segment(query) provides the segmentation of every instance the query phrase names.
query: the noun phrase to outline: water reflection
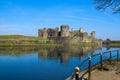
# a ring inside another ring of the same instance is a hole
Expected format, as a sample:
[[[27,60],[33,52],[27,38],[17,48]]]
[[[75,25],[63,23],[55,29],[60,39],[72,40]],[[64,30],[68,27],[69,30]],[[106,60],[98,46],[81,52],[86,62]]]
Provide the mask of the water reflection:
[[[72,46],[70,47],[56,47],[53,49],[54,48],[46,49],[38,49],[38,56],[41,60],[41,58],[45,60],[53,59],[56,60],[60,59],[60,62],[63,64],[67,64],[68,63],[70,58],[72,58],[76,57],[83,58],[81,57],[88,54],[86,53],[90,53],[89,52],[93,54],[95,50],[100,49],[102,48],[92,47],[78,47]]]
[[[17,56],[27,54],[31,54],[35,52],[37,52],[38,48],[34,47],[0,47],[0,55],[14,55],[12,56],[17,55],[19,55]]]
[[[38,53],[38,61],[39,59],[48,60],[54,60],[58,61],[59,60],[61,64],[67,64],[69,62],[70,58],[75,58],[77,57],[81,59],[81,58],[89,53],[93,54],[95,50],[102,49],[99,47],[83,47],[73,46],[65,47],[61,46],[63,47],[49,47],[45,48],[44,46],[44,48],[38,47],[40,48],[32,47],[0,47],[0,55],[5,55],[16,56],[16,55],[18,56],[26,54],[31,54]]]
[[[91,53],[90,55],[94,54],[94,52],[98,53],[97,50],[99,51],[101,48],[97,47],[87,47],[69,46],[61,47],[0,47],[0,65],[1,63],[0,70],[0,80],[50,80],[64,80],[74,72],[74,68],[79,65],[81,60],[87,57],[85,56],[89,54],[87,53]],[[106,48],[102,48],[105,52]]]

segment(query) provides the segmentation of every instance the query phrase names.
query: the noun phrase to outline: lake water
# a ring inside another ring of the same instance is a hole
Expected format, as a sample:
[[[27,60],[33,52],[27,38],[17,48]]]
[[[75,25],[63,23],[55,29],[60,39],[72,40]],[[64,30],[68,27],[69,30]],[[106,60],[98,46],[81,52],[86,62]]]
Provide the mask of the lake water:
[[[80,64],[81,59],[85,58],[87,56],[95,54],[100,52],[101,50],[105,52],[106,51],[108,50],[107,48],[103,48],[89,47],[52,47],[44,48],[38,47],[40,48],[24,47],[20,47],[22,48],[16,47],[10,47],[6,48],[0,47],[0,80],[64,80],[74,72],[74,68]],[[109,48],[109,50],[112,50],[120,49],[120,48]]]

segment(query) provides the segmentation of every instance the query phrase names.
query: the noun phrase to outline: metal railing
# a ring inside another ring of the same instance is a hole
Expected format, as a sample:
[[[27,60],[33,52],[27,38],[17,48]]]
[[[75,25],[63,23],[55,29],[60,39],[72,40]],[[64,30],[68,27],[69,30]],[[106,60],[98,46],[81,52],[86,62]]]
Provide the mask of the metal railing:
[[[98,65],[102,71],[103,69],[103,64],[107,61],[109,61],[109,64],[113,63],[112,62],[112,60],[116,60],[119,61],[120,55],[120,50],[111,50],[113,51],[101,52],[98,54],[92,55],[87,58],[81,62],[79,66],[77,67],[75,67],[75,73],[71,76],[75,78],[75,80],[82,80],[83,77],[87,72],[88,76],[88,80],[91,80],[91,74],[92,70],[96,69],[97,67],[98,69]],[[81,72],[81,76],[80,74]],[[83,72],[84,71],[86,72]]]

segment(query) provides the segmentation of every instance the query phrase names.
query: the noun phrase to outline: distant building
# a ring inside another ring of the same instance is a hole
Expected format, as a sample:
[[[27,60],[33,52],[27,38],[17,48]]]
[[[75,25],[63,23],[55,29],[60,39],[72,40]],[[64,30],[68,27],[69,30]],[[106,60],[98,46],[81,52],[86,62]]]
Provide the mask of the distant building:
[[[59,28],[55,28],[55,29],[50,28],[46,29],[47,28],[41,29],[39,29],[38,32],[38,37],[43,38],[47,38],[51,40],[53,40],[57,42],[64,42],[62,43],[67,42],[68,42],[69,39],[70,43],[74,43],[73,44],[80,42],[101,42],[101,40],[95,38],[95,36],[96,32],[94,31],[93,30],[89,36],[88,33],[83,30],[85,29],[81,28],[79,29],[81,30],[73,30],[73,28],[70,32],[69,30],[69,26],[67,25],[61,25],[60,30],[59,32]]]

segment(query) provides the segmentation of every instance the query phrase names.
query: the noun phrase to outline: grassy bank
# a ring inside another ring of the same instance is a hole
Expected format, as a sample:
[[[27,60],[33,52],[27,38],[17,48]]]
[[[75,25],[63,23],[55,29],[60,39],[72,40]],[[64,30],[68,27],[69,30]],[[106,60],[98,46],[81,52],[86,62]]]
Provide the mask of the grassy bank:
[[[57,46],[63,46],[60,44],[3,44],[1,45],[0,46],[1,47],[44,47]]]
[[[120,47],[120,41],[110,41],[107,45],[106,43],[107,46],[114,47]]]
[[[4,36],[0,36],[0,39],[13,39],[26,40],[32,40],[37,39],[37,37],[29,36],[17,35],[2,35]]]
[[[111,44],[110,42],[109,46],[116,47],[120,47],[120,41],[111,41]]]
[[[82,42],[78,44],[72,44],[73,46],[77,46],[90,47],[94,47],[98,45],[95,43],[87,42],[89,43],[83,42]]]
[[[4,36],[0,36],[0,47],[35,47],[44,46],[42,47],[46,46],[48,47],[51,46],[62,46],[59,44],[54,44],[54,42],[50,40],[36,37],[29,36],[15,35],[6,35]]]
[[[0,36],[0,47],[38,47],[43,46],[43,47],[58,46],[80,46],[89,47],[87,46],[94,47],[98,45],[95,43],[86,43],[84,42],[83,44],[83,42],[76,44],[63,44],[65,45],[61,44],[57,44],[55,43],[51,40],[46,39],[42,38],[35,37],[29,36],[15,35],[7,35],[3,36]]]
[[[110,43],[109,46],[112,47],[120,47],[120,43]]]

